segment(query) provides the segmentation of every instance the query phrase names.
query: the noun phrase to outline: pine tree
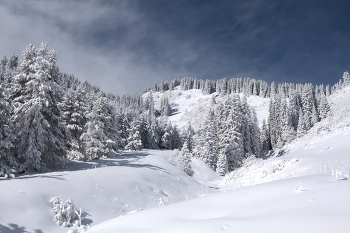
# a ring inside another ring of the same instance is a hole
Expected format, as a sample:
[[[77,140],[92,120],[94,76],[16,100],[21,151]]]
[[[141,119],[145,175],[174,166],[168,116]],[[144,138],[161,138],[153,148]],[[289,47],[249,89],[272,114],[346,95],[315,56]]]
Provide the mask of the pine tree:
[[[307,85],[305,85],[302,90],[301,100],[302,104],[302,109],[304,116],[305,126],[305,128],[306,126],[308,131],[317,121],[316,122],[316,117],[317,111],[315,111],[315,101],[313,96],[313,92],[311,84]]]
[[[217,141],[216,150],[226,155],[228,166],[228,171],[232,171],[241,165],[242,161],[245,157],[244,151],[244,147],[242,134],[243,128],[243,121],[241,105],[240,100],[238,95],[232,95],[227,97],[226,101],[223,104],[219,109],[217,113],[217,131]]]
[[[251,129],[250,131],[251,126],[250,121],[251,120],[250,111],[247,101],[247,99],[244,95],[243,97],[242,103],[241,107],[243,116],[242,121],[243,119],[243,136],[244,152],[245,154],[250,155],[253,153],[252,150],[252,146],[251,144],[252,140]]]
[[[306,133],[308,129],[305,122],[308,122],[304,120],[306,119],[305,118],[304,115],[302,111],[300,111],[298,126],[297,132],[297,136],[300,137],[306,134]]]
[[[147,130],[148,134],[147,139],[147,148],[152,149],[159,149],[159,147],[158,145],[160,142],[159,130],[160,130],[155,117],[153,114],[148,114],[147,117],[148,117],[147,126]]]
[[[165,125],[165,126],[163,130],[163,134],[161,138],[161,148],[170,150],[173,149],[173,143],[172,145],[173,140],[172,139],[173,133],[173,129],[170,121],[168,121]]]
[[[194,173],[191,167],[191,163],[190,165],[191,159],[191,154],[188,148],[188,146],[186,142],[185,142],[181,150],[178,155],[177,160],[177,166],[187,174],[187,175],[192,176]]]
[[[11,174],[11,168],[17,168],[17,163],[13,155],[10,150],[14,147],[12,143],[13,138],[12,129],[12,123],[10,120],[10,116],[12,109],[12,104],[9,98],[9,91],[0,84],[0,176],[7,175]]]
[[[345,87],[350,85],[350,76],[349,72],[344,72],[343,77],[343,86]]]
[[[125,149],[133,150],[137,151],[142,149],[142,144],[140,132],[140,123],[137,118],[131,123],[130,127],[129,132],[128,142],[126,146],[125,145]]]
[[[268,125],[266,123],[265,119],[263,119],[263,122],[261,130],[260,144],[261,146],[261,153],[263,158],[266,158],[266,156],[268,153],[272,148],[270,140]]]
[[[251,141],[250,146],[251,144],[251,150],[254,156],[255,155],[257,157],[261,157],[261,153],[260,136],[261,133],[258,124],[258,122],[255,110],[254,108],[250,108],[250,117],[248,120],[248,121],[250,132],[251,138],[250,136]]]
[[[279,122],[280,124],[279,129],[280,127],[280,133],[278,137],[278,142],[276,145],[277,148],[281,148],[286,144],[290,143],[291,141],[295,139],[296,135],[296,133],[293,126],[291,118],[291,113],[287,110],[289,110],[285,97],[283,96],[280,100],[280,118],[281,118]]]
[[[69,133],[65,126],[61,121],[61,113],[56,101],[60,98],[60,88],[57,84],[59,74],[56,62],[56,53],[53,51],[47,52],[47,46],[43,42],[40,48],[36,48],[32,45],[27,46],[23,53],[22,60],[18,68],[18,73],[14,78],[12,97],[15,108],[13,117],[16,149],[15,156],[24,168],[31,170],[45,171],[64,167],[65,163],[66,149],[65,142]]]
[[[205,162],[209,167],[215,171],[216,169],[216,164],[217,162],[215,144],[216,144],[215,140],[214,123],[214,113],[210,111],[202,128],[194,137],[194,143],[193,156]]]
[[[107,100],[103,97],[98,97],[92,104],[92,108],[91,112],[87,114],[88,121],[85,125],[86,131],[81,135],[80,139],[83,145],[85,157],[81,160],[90,160],[109,157],[117,152],[116,150],[117,144],[116,140],[117,136],[111,136],[110,128],[111,120],[107,110]],[[117,129],[113,129],[115,134],[117,134]]]
[[[330,111],[330,107],[328,103],[327,98],[323,95],[321,98],[320,104],[318,110],[319,108],[319,115],[320,119],[323,119],[327,117]]]
[[[74,160],[84,160],[83,150],[83,146],[80,139],[81,136],[84,131],[84,127],[86,123],[87,119],[86,120],[85,114],[87,110],[87,106],[84,99],[84,92],[80,86],[76,90],[70,89],[68,91],[60,105],[60,108],[62,112],[62,118],[71,134],[71,140],[67,141],[69,151],[67,157]]]
[[[224,151],[220,153],[219,153],[217,162],[216,167],[216,173],[220,175],[220,176],[224,176],[228,171],[228,165],[227,156],[225,152]]]
[[[183,140],[185,140],[190,151],[191,152],[192,152],[194,144],[193,139],[193,135],[194,137],[195,133],[190,123],[189,123],[184,135],[185,139]]]

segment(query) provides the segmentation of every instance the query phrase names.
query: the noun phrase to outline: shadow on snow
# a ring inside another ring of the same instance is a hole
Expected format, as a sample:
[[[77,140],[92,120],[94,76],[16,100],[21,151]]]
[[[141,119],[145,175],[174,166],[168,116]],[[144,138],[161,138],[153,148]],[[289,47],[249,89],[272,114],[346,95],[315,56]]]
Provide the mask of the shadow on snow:
[[[35,229],[34,231],[27,231],[25,227],[21,227],[16,224],[11,223],[7,226],[0,224],[0,232],[3,233],[43,233],[43,231],[39,229]]]

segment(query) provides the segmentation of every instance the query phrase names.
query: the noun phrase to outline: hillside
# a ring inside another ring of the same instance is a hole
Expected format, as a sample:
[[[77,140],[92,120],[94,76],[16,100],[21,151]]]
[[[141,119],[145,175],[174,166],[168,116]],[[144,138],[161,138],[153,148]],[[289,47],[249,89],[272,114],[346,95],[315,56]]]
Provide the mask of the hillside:
[[[154,92],[153,97],[156,106],[159,105],[160,100],[165,97],[169,99],[169,102],[172,107],[171,112],[169,119],[172,123],[174,123],[180,128],[186,127],[190,123],[194,129],[199,129],[201,124],[207,115],[210,109],[215,104],[221,103],[226,95],[220,95],[216,93],[208,94],[207,95],[203,94],[201,90],[197,89],[192,89],[184,91],[179,88],[181,87],[176,87],[175,90],[162,92]],[[255,108],[260,127],[264,118],[267,122],[268,114],[268,108],[270,99],[252,95],[247,98],[247,101],[250,106]],[[241,92],[240,97],[242,98],[243,94]],[[149,95],[146,92],[145,96]]]
[[[287,232],[349,232],[347,220],[350,215],[348,182],[350,169],[349,154],[350,148],[349,107],[350,89],[346,88],[330,97],[332,115],[316,124],[308,134],[284,147],[280,157],[272,156],[266,160],[249,158],[240,169],[226,175],[224,179],[216,174],[201,161],[192,158],[192,167],[195,172],[194,177],[189,177],[174,165],[175,152],[165,150],[143,150],[137,153],[125,151],[115,157],[87,162],[69,162],[68,169],[45,173],[30,173],[19,175],[13,179],[0,179],[0,190],[7,190],[0,193],[0,231],[5,233],[16,232],[67,232],[68,228],[60,226],[52,221],[54,214],[49,200],[55,196],[61,196],[64,201],[70,197],[78,208],[82,208],[83,224],[92,226],[87,232],[176,232],[184,230],[206,232],[236,231],[243,232],[259,231],[266,232],[273,230]],[[194,90],[186,92],[191,94],[192,104],[173,98],[181,106],[186,104],[194,106],[187,112],[181,113],[182,107],[178,108],[179,123],[189,113],[196,115],[201,112],[195,108],[201,105],[195,103],[209,101]],[[263,111],[261,105],[255,105]],[[327,220],[327,226],[322,225]]]
[[[350,215],[350,202],[348,198],[350,191],[348,187],[350,167],[349,155],[350,147],[348,143],[350,139],[349,110],[350,88],[346,88],[332,96],[330,100],[333,115],[320,122],[306,135],[283,148],[284,154],[280,157],[272,157],[266,160],[254,159],[248,159],[242,168],[226,176],[226,182],[219,180],[209,180],[207,186],[218,184],[223,192],[203,196],[189,201],[150,210],[111,220],[91,228],[88,232],[177,232],[181,231],[196,232],[219,232],[223,231],[234,232],[251,232],[255,231],[264,232],[348,232],[350,228],[348,224],[348,219]]]

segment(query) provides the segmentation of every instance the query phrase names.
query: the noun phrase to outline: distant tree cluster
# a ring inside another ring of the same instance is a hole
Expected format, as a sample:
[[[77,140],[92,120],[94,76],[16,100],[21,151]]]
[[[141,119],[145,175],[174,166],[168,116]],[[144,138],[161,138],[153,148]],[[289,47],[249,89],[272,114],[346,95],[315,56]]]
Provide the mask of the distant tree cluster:
[[[349,72],[344,72],[343,79],[332,87],[322,85],[314,87],[310,84],[280,84],[277,88],[273,82],[270,86],[264,81],[247,78],[222,79],[215,81],[186,78],[162,81],[160,85],[156,84],[151,88],[147,89],[148,93],[128,94],[121,96],[104,93],[97,87],[86,82],[81,82],[73,76],[60,72],[57,64],[55,51],[49,51],[43,42],[39,48],[29,45],[24,49],[21,60],[15,55],[1,60],[0,73],[0,176],[6,176],[15,171],[45,171],[64,168],[67,159],[84,161],[105,158],[118,153],[118,148],[125,148],[131,150],[139,150],[143,148],[156,149],[181,149],[178,158],[177,165],[189,175],[193,174],[190,164],[191,157],[201,159],[220,175],[224,175],[240,166],[243,160],[249,156],[264,157],[270,150],[279,148],[296,138],[303,135],[316,123],[327,116],[330,110],[326,97],[350,84]],[[195,132],[190,125],[186,129],[181,131],[168,120],[171,110],[168,98],[162,97],[156,106],[154,99],[154,92],[164,92],[177,88],[184,90],[199,89],[205,94],[216,93],[224,98],[222,102],[213,105],[201,128]],[[255,111],[247,103],[246,96],[254,95],[270,99],[269,116],[268,120],[259,128]],[[243,98],[238,97],[237,93],[244,93]]]

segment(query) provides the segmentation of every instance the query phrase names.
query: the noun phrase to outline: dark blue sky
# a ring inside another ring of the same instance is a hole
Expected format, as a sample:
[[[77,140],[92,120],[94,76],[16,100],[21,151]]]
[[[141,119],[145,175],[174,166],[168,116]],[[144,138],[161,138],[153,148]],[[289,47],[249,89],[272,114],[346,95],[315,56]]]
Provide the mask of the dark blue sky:
[[[62,71],[73,74],[81,80],[87,80],[106,91],[118,94],[141,91],[145,88],[163,80],[186,76],[204,79],[214,79],[238,77],[250,77],[267,81],[324,84],[333,84],[341,78],[344,71],[350,70],[350,1],[346,0],[327,1],[323,0],[283,1],[262,0],[228,1],[168,1],[134,0],[122,1],[22,1],[5,0],[0,2],[0,55],[20,54],[24,46],[30,43],[39,46],[42,40],[48,42],[50,49],[55,49],[58,54],[58,62]]]

